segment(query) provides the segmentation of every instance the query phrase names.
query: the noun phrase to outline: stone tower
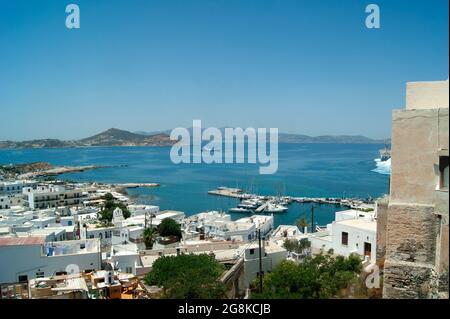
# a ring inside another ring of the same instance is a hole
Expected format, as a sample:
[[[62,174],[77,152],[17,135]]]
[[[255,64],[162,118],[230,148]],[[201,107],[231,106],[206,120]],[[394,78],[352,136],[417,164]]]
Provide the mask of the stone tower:
[[[434,298],[448,296],[449,210],[448,178],[449,160],[449,80],[445,81],[408,83],[406,93],[406,109],[393,111],[392,130],[391,172],[390,193],[388,197],[380,202],[378,209],[378,261],[384,265],[383,298]]]

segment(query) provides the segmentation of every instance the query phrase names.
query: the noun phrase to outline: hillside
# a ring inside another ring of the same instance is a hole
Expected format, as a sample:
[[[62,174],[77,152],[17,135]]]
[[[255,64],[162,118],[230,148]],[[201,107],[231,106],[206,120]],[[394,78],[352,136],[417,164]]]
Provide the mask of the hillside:
[[[4,149],[8,148],[12,149],[23,148],[54,148],[77,147],[104,146],[169,146],[175,142],[171,141],[167,134],[158,134],[146,136],[133,133],[123,130],[113,128],[93,136],[79,140],[69,141],[64,141],[56,139],[45,139],[25,141],[18,142],[14,141],[0,141],[0,149]]]
[[[0,149],[35,148],[54,148],[77,147],[104,146],[170,146],[174,144],[169,137],[170,131],[156,132],[152,133],[140,132],[133,132],[112,128],[96,135],[78,140],[70,141],[66,141],[55,139],[45,139],[25,141],[18,142],[14,141],[0,141]],[[290,143],[295,144],[318,143],[351,144],[390,144],[390,139],[377,140],[362,136],[354,136],[346,135],[334,136],[326,135],[314,137],[306,135],[279,133],[279,143]],[[222,133],[225,130],[221,129]]]
[[[314,143],[347,144],[390,144],[392,140],[388,139],[374,139],[359,135],[335,135],[337,136],[330,135],[314,136],[316,137],[301,134],[297,134],[279,133],[279,143],[305,144]],[[161,134],[165,134],[170,135],[170,130],[167,130],[159,132],[145,132],[143,131],[135,132],[135,134],[146,135]],[[224,137],[225,128],[219,128]],[[188,128],[189,133],[192,135],[192,128]]]
[[[77,141],[83,146],[149,146],[168,145],[172,145],[173,141],[170,141],[169,136],[165,134],[146,135],[142,135],[129,132],[128,131],[112,128],[99,134]]]

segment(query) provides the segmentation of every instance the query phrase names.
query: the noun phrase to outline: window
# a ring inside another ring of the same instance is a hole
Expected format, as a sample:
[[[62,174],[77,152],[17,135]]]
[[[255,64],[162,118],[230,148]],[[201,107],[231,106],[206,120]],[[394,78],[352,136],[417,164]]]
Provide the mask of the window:
[[[255,253],[255,249],[250,249],[249,253],[251,254],[249,255],[253,255]]]
[[[28,276],[26,275],[19,275],[18,278],[18,282],[28,282]]]
[[[130,273],[131,275],[132,271],[132,267],[126,267],[126,273]]]
[[[347,246],[348,244],[348,233],[346,232],[342,232],[341,240],[341,244]]]
[[[439,160],[439,171],[440,173],[439,188],[442,189],[448,190],[449,186],[449,157],[447,156],[441,156]]]

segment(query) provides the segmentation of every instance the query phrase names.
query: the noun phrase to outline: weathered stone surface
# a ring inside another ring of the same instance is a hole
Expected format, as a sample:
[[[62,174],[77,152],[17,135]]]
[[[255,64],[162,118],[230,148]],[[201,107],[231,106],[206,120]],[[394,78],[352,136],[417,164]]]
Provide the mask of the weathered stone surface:
[[[390,197],[391,202],[400,203],[434,204],[434,197],[438,178],[436,168],[439,162],[439,158],[438,151],[443,148],[448,148],[448,109],[427,109],[423,110],[393,110],[392,144],[392,167]]]
[[[378,231],[385,231],[385,235],[378,233],[377,246],[381,246],[376,256],[382,260],[384,244],[386,248],[384,259],[384,281],[383,298],[438,298],[449,293],[441,291],[449,287],[442,280],[442,275],[448,267],[448,190],[439,183],[442,179],[440,165],[443,156],[448,156],[449,134],[448,81],[408,83],[406,109],[393,111],[391,174],[389,201],[386,222],[381,215]]]
[[[387,260],[384,267],[384,276],[383,297],[391,299],[402,299],[433,298],[435,293],[434,280],[435,275],[432,266],[426,266],[415,263],[393,263]]]
[[[385,197],[378,200],[376,204],[377,210],[377,236],[376,255],[377,265],[382,266],[384,262],[386,250],[387,225],[387,218],[388,202],[388,197]]]
[[[436,238],[439,225],[439,221],[437,217],[433,212],[433,206],[415,205],[394,205],[390,204],[388,212],[387,231],[388,244],[386,252],[386,259],[390,259],[394,261],[399,261],[425,263],[434,264],[436,253]]]
[[[438,243],[440,246],[438,250],[438,271],[441,272],[447,272],[448,275],[449,265],[449,226],[448,221],[444,221],[441,226],[441,231],[439,241]]]

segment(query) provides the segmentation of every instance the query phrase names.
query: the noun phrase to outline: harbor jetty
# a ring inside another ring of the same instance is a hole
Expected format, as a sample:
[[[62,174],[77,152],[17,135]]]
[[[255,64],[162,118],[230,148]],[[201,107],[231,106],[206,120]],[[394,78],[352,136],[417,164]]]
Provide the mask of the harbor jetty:
[[[136,188],[143,188],[147,187],[149,188],[154,187],[158,187],[161,185],[158,183],[127,183],[123,184],[115,184],[116,187],[123,188],[129,188],[127,189]]]
[[[106,168],[121,167],[125,167],[125,165],[121,165],[113,166],[112,165],[106,166],[105,165],[101,166],[96,165],[74,166],[53,166],[47,163],[42,163],[40,167],[41,169],[31,166],[34,164],[29,164],[31,170],[17,175],[17,179],[22,180],[32,179],[39,177],[56,176],[68,173],[84,172],[85,171]]]
[[[288,205],[292,203],[309,203],[335,205],[358,210],[370,211],[374,209],[374,200],[370,198],[365,199],[355,198],[346,198],[324,197],[315,198],[311,197],[277,196],[267,196],[245,193],[242,189],[236,188],[220,187],[216,189],[208,191],[208,194],[217,196],[221,196],[238,199],[242,201],[254,200],[262,204],[253,210],[258,213],[260,212],[264,212],[271,203],[280,203],[283,205]]]

